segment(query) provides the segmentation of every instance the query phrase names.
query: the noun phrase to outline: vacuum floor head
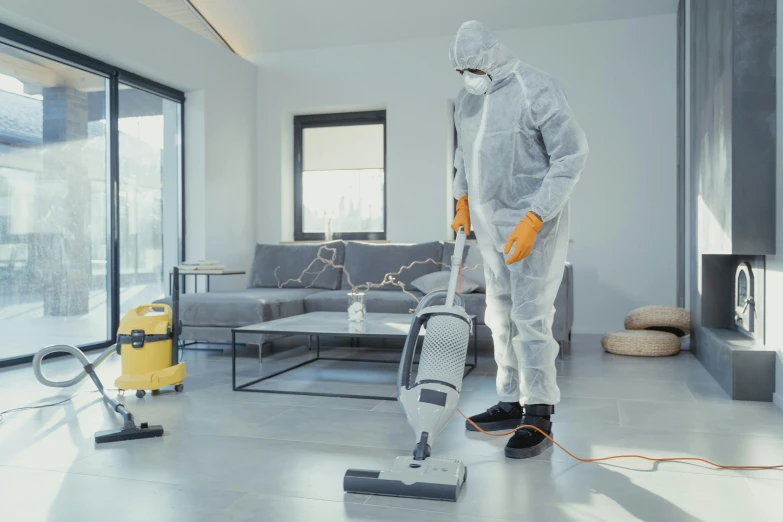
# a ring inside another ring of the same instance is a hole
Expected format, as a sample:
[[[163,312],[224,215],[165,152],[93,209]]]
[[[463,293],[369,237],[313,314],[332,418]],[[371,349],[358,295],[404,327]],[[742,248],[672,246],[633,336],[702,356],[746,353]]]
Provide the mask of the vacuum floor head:
[[[161,437],[165,431],[161,425],[149,425],[146,423],[141,423],[138,427],[114,429],[97,432],[95,435],[95,440],[96,444],[121,441]]]
[[[416,460],[412,457],[397,457],[392,470],[378,471],[349,469],[344,476],[344,491],[353,493],[449,501],[457,501],[468,472],[463,463],[457,460],[430,458],[423,460]]]

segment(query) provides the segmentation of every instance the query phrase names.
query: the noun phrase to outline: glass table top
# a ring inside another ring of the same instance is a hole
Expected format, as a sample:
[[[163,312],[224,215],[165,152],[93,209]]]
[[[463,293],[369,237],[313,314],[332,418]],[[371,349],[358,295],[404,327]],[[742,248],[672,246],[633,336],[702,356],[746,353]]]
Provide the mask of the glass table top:
[[[232,329],[237,333],[273,333],[327,335],[341,335],[359,337],[365,336],[392,337],[405,337],[409,330],[413,318],[413,314],[375,313],[367,313],[363,322],[349,322],[347,312],[313,312],[304,314],[246,326]]]

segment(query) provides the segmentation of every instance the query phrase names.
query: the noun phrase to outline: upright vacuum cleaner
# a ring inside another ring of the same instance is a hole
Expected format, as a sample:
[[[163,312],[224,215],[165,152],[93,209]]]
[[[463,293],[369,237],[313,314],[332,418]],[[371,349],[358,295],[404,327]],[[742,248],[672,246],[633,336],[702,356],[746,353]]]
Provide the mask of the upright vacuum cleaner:
[[[63,388],[75,385],[89,375],[106,403],[124,419],[122,428],[95,433],[95,443],[103,443],[163,436],[163,426],[142,423],[137,426],[133,415],[118,401],[108,396],[95,371],[96,367],[113,354],[120,354],[122,362],[122,375],[116,379],[115,385],[122,390],[135,388],[137,397],[143,398],[147,389],[152,390],[154,395],[163,386],[174,385],[176,391],[181,391],[186,374],[185,363],[179,361],[178,348],[181,329],[179,318],[179,269],[174,268],[172,307],[164,304],[149,304],[140,306],[128,312],[120,322],[116,345],[112,345],[91,362],[79,348],[68,345],[49,345],[35,354],[32,365],[37,379],[46,386]],[[52,381],[42,373],[43,358],[52,353],[67,353],[77,358],[83,367],[82,371],[73,378],[63,381]]]
[[[465,311],[463,301],[457,292],[466,234],[460,228],[451,262],[451,271],[448,290],[429,293],[417,306],[405,343],[398,373],[398,402],[414,432],[417,440],[411,456],[398,456],[391,470],[379,471],[349,469],[344,476],[344,491],[354,493],[406,497],[450,501],[456,501],[467,476],[467,469],[461,461],[431,457],[431,448],[436,437],[448,423],[458,404],[471,328],[471,320]],[[422,327],[426,328],[416,378],[412,379],[414,359]]]

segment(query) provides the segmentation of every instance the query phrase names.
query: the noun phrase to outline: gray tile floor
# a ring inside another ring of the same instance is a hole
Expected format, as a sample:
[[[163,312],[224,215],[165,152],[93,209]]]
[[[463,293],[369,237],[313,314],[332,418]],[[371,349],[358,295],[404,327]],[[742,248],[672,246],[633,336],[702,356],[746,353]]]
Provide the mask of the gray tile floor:
[[[502,455],[503,440],[466,432],[458,415],[435,442],[435,454],[463,459],[470,470],[468,483],[458,503],[352,495],[342,493],[342,474],[349,467],[382,469],[412,448],[414,436],[394,402],[231,392],[229,353],[185,352],[189,375],[184,393],[123,399],[138,420],[165,425],[165,437],[94,447],[92,432],[118,424],[113,413],[105,408],[89,385],[58,392],[38,385],[28,366],[0,371],[0,411],[20,405],[49,402],[82,391],[72,402],[50,408],[8,414],[0,424],[0,521],[136,521],[152,517],[168,521],[494,521],[594,521],[601,520],[688,521],[783,520],[783,471],[717,471],[701,465],[627,460],[603,465],[578,463],[556,448],[531,461],[510,461]],[[783,464],[783,413],[770,404],[732,402],[689,353],[662,359],[634,359],[604,354],[594,336],[575,340],[571,359],[558,363],[563,400],[554,419],[556,439],[579,456],[594,457],[620,453],[640,453],[652,456],[700,456],[727,464]],[[395,365],[320,361],[267,383],[270,388],[308,390],[323,389],[394,396]],[[495,402],[492,359],[484,356],[478,370],[465,380],[461,406],[465,412],[476,412]],[[259,371],[256,355],[249,352],[239,358],[243,378]],[[116,356],[99,369],[108,386],[119,371]],[[77,368],[74,362],[56,361],[46,367],[55,376]],[[395,351],[372,355],[398,358]],[[333,354],[350,353],[348,349],[333,349]]]

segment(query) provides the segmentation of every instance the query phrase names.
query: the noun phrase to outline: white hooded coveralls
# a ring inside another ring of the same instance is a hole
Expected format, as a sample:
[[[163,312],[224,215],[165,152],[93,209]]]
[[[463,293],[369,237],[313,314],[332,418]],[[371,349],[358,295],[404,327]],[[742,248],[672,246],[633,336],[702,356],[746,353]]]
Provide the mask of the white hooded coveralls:
[[[588,151],[585,135],[573,115],[561,85],[546,73],[518,60],[479,23],[471,20],[461,26],[450,48],[451,61],[456,70],[473,69],[484,71],[492,78],[487,94],[473,95],[462,89],[458,95],[454,113],[459,143],[455,155],[456,175],[453,194],[456,199],[468,194],[471,220],[483,258],[487,283],[487,305],[485,322],[491,329],[498,368],[497,388],[500,401],[555,405],[560,399],[555,364],[558,348],[551,331],[555,311],[554,303],[563,275],[569,238],[568,200],[585,164]],[[508,236],[530,209],[544,221],[530,256],[507,267],[503,252]]]

